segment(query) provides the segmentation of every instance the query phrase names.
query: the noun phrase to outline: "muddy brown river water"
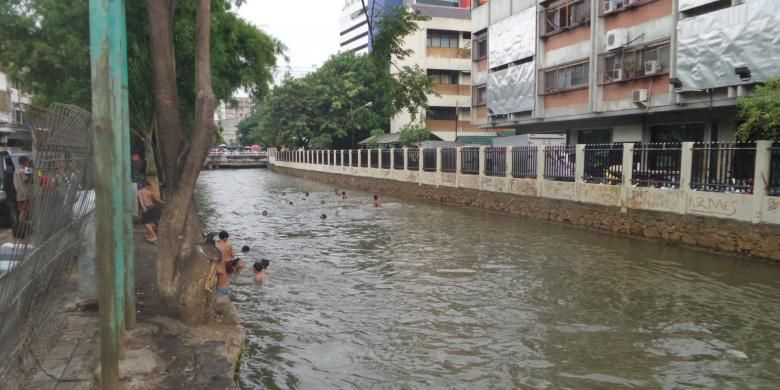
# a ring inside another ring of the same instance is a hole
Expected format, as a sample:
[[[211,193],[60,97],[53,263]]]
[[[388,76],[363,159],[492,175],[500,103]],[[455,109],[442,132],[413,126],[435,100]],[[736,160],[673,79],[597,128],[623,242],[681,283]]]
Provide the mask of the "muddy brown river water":
[[[483,389],[584,389],[661,388],[776,389],[780,381],[780,265],[590,232],[571,227],[424,202],[397,199],[383,193],[384,208],[373,209],[369,193],[347,190],[346,201],[334,195],[332,186],[276,174],[266,170],[204,171],[198,184],[210,230],[229,230],[236,246],[250,245],[252,259],[270,258],[271,279],[258,286],[248,271],[233,278],[234,298],[249,335],[240,374],[243,389],[407,389],[430,388]]]

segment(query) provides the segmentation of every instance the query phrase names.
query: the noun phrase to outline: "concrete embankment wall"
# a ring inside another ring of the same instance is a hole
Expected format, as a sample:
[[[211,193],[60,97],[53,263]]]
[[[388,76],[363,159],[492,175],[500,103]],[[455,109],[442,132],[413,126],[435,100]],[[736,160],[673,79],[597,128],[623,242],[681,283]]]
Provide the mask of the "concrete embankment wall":
[[[272,165],[275,172],[341,186],[347,186],[363,190],[403,197],[421,199],[453,205],[479,208],[510,215],[533,218],[568,224],[611,233],[653,239],[710,250],[731,253],[737,253],[780,261],[780,226],[773,224],[759,224],[728,219],[617,207],[559,199],[445,186],[378,178],[302,169]]]

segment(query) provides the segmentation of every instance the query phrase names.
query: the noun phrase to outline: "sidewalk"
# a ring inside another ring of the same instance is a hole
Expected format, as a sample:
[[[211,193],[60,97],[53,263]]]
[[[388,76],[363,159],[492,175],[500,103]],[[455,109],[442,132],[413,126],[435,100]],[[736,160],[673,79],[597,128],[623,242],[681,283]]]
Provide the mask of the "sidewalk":
[[[238,389],[234,379],[246,336],[244,328],[233,323],[238,316],[233,305],[227,305],[228,314],[223,317],[217,316],[211,324],[194,327],[188,327],[175,319],[171,312],[160,303],[156,287],[156,266],[157,247],[143,241],[143,233],[135,231],[136,270],[137,328],[127,333],[124,358],[120,362],[120,379],[124,388],[128,390],[167,389]],[[82,307],[74,293],[71,303],[65,310],[65,327],[62,335],[41,363],[36,373],[28,380],[24,390],[84,390],[99,389],[100,364],[98,311],[96,307]]]

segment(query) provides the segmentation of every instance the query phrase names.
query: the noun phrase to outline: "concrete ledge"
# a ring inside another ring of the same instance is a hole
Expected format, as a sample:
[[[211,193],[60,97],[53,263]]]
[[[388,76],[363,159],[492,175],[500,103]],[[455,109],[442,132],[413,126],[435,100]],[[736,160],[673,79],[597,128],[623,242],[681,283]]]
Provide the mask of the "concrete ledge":
[[[272,166],[273,171],[284,174],[373,192],[386,193],[401,197],[421,199],[453,205],[479,208],[506,214],[569,224],[609,233],[652,239],[701,249],[740,254],[780,261],[780,225],[757,224],[713,217],[630,209],[623,213],[620,207],[577,202],[572,200],[543,198],[538,197],[422,184],[383,179],[353,176]],[[652,203],[654,190],[635,197],[633,201]],[[527,185],[512,189],[523,194],[534,190],[529,180]],[[608,198],[615,197],[614,190],[609,189],[602,195]],[[574,187],[575,183],[553,183],[557,185]]]

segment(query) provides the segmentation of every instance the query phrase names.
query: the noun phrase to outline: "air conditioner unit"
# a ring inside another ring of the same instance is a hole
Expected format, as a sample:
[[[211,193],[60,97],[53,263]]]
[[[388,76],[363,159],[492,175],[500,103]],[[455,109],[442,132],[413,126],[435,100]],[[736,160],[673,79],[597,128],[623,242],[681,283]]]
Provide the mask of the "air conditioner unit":
[[[616,9],[614,0],[606,0],[604,3],[604,14],[608,14],[614,12]]]
[[[613,70],[613,74],[612,81],[622,81],[624,78],[624,72],[622,68],[618,68]]]
[[[632,99],[633,103],[644,103],[648,101],[648,89],[636,89],[638,90],[633,90],[632,95]]]
[[[625,44],[626,40],[626,30],[622,29],[615,29],[613,30],[607,31],[606,36],[607,34],[606,41],[606,47],[608,51],[614,50],[619,48]]]
[[[661,67],[658,61],[656,60],[652,60],[644,63],[644,74],[647,75],[651,75],[659,73],[661,69]]]

